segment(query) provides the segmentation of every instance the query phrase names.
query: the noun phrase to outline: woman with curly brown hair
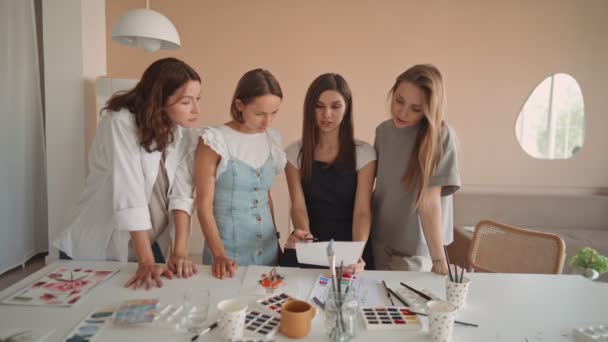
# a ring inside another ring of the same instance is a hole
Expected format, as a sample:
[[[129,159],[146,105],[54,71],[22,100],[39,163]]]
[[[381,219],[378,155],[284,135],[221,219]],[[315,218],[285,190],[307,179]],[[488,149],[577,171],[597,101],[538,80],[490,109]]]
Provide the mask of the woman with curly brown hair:
[[[113,95],[105,106],[90,152],[89,161],[89,173],[74,218],[55,243],[60,250],[60,257],[66,259],[132,261],[138,261],[137,273],[124,285],[131,288],[162,286],[161,276],[188,277],[197,271],[188,257],[188,239],[193,202],[192,174],[194,145],[189,129],[195,126],[199,113],[201,80],[196,71],[182,61],[174,58],[165,58],[155,62],[146,69],[137,85],[131,90]]]

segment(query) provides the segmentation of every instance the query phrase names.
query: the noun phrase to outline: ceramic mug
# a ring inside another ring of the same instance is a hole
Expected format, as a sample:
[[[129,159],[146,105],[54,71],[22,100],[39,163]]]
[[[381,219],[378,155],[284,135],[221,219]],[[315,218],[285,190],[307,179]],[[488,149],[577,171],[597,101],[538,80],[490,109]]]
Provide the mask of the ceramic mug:
[[[300,300],[289,299],[282,305],[281,309],[280,332],[286,336],[292,338],[301,338],[309,334],[312,319],[313,319],[316,313],[316,309],[308,303]]]

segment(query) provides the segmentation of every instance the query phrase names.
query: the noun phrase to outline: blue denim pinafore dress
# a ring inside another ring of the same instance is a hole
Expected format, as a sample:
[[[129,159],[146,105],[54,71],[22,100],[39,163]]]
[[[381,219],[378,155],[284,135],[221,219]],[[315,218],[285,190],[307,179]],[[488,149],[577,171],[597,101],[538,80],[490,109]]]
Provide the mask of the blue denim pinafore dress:
[[[223,245],[228,257],[236,261],[238,265],[278,265],[278,246],[277,237],[270,209],[268,193],[274,181],[276,174],[272,152],[272,143],[269,136],[269,156],[264,164],[257,169],[231,156],[225,171],[216,179],[215,188],[213,211]],[[205,240],[203,251],[203,264],[213,264],[213,256]]]

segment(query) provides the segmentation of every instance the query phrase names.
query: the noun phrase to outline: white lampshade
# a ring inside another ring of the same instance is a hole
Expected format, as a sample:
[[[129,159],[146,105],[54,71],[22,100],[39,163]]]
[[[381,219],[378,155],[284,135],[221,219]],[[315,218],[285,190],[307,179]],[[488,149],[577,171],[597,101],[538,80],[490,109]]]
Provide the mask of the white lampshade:
[[[128,11],[119,18],[112,28],[112,40],[122,44],[134,47],[140,47],[149,52],[153,52],[160,49],[169,50],[177,49],[180,45],[180,37],[175,27],[168,18],[158,12],[148,9],[134,9]]]

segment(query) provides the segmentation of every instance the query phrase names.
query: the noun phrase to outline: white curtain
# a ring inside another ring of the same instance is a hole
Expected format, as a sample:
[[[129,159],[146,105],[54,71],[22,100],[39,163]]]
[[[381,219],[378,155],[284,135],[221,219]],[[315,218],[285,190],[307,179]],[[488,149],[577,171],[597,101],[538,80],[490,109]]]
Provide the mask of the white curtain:
[[[45,154],[42,107],[34,4],[33,1],[11,0],[0,0],[0,187],[0,274],[27,261],[31,256],[48,250],[48,235]]]

